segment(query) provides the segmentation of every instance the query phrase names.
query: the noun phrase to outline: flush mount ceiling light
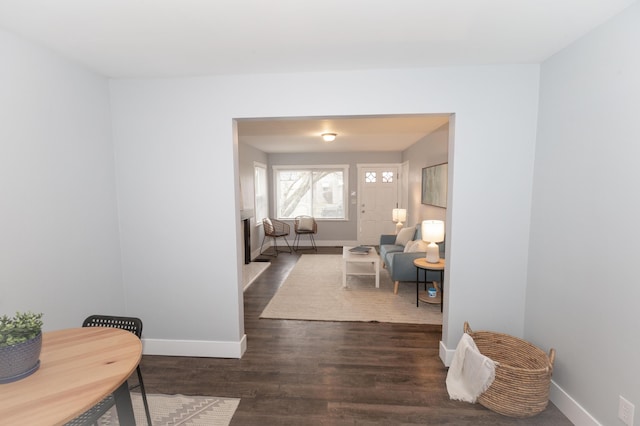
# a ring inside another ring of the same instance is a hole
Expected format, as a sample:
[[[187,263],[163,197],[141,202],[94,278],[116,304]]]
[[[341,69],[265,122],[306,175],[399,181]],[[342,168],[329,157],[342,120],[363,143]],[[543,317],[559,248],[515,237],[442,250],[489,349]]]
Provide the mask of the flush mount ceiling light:
[[[336,133],[323,133],[321,136],[325,142],[331,142],[335,140],[337,135]]]

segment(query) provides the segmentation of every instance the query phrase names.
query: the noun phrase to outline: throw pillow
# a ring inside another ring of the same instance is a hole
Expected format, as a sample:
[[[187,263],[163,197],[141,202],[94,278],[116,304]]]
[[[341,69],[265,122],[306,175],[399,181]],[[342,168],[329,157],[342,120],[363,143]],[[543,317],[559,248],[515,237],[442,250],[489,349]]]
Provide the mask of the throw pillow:
[[[310,217],[304,217],[299,219],[297,229],[300,231],[313,231],[314,218]]]
[[[406,252],[411,252],[412,248],[417,242],[418,241],[409,241],[405,246],[403,252],[408,253]]]
[[[412,245],[409,251],[410,252],[426,252],[427,250],[428,243],[422,240],[416,240]]]
[[[407,243],[412,240],[415,232],[415,227],[410,227],[412,228],[404,228],[400,230],[396,237],[395,245],[399,245],[406,246]]]

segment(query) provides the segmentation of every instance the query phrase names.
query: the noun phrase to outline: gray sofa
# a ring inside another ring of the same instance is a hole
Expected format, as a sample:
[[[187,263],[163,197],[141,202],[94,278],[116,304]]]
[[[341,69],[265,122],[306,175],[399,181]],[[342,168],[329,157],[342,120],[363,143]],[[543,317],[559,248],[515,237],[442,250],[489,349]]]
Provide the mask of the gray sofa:
[[[384,234],[380,236],[380,244],[379,248],[381,260],[384,268],[386,268],[395,284],[393,293],[397,293],[399,282],[403,281],[416,282],[416,273],[417,269],[413,263],[414,259],[426,257],[426,251],[412,252],[404,252],[405,245],[396,244],[396,235]],[[426,281],[440,281],[440,271],[426,271],[427,275]],[[413,227],[415,231],[412,240],[421,240],[421,225],[419,224]],[[443,242],[438,244],[441,258],[444,258],[445,243]]]

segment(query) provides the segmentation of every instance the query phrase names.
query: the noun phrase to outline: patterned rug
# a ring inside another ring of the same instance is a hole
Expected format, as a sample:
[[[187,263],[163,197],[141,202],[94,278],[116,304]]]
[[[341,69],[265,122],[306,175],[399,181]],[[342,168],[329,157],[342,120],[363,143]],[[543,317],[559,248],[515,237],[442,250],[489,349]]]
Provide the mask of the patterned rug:
[[[147,398],[152,419],[153,426],[198,426],[205,425],[210,426],[229,425],[232,417],[241,399],[196,396],[147,394]],[[137,425],[147,425],[142,399],[139,393],[132,391],[131,396]],[[99,419],[99,426],[115,426],[119,424],[115,407],[113,407]]]
[[[348,287],[342,288],[342,255],[302,255],[282,285],[261,314],[261,318],[336,321],[350,321],[425,324],[442,324],[442,316],[439,305],[420,302],[420,307],[416,307],[416,285],[412,282],[401,282],[397,296],[393,292],[393,283],[386,269],[380,269],[380,288],[375,288],[374,276],[349,276],[347,281]]]

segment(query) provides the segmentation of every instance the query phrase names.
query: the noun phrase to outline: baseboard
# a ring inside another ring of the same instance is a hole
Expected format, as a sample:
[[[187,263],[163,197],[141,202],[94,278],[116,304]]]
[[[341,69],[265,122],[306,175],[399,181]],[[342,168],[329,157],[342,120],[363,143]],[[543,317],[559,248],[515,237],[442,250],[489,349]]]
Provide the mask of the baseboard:
[[[178,356],[199,357],[224,358],[241,358],[247,348],[246,335],[243,335],[242,339],[236,342],[228,341],[206,341],[153,339],[143,338],[143,355],[149,355]]]
[[[258,250],[253,250],[251,253],[251,258],[253,262],[253,258],[254,259],[262,257],[260,250],[260,248],[256,249]],[[265,243],[265,250],[266,250],[271,247],[270,243],[269,245],[267,245]]]
[[[319,247],[334,247],[355,246],[359,245],[357,241],[331,240],[315,240],[316,246]],[[260,248],[256,250],[252,250],[251,255],[253,260],[254,259],[261,257]],[[266,241],[263,248],[265,252],[269,250],[273,245],[271,241]],[[282,250],[282,243],[277,246]],[[290,240],[290,245],[294,244]],[[306,247],[308,248],[308,241],[307,243]],[[265,257],[270,257],[269,255]]]
[[[360,244],[356,241],[334,240],[326,240],[320,241],[316,240],[316,245],[320,247],[333,247],[356,246]]]
[[[589,426],[601,426],[601,424],[568,394],[552,380],[550,388],[550,400],[574,425]]]
[[[441,360],[446,367],[449,367],[453,359],[455,353],[455,349],[451,350],[446,347],[443,341],[440,341],[439,350],[439,356]]]

